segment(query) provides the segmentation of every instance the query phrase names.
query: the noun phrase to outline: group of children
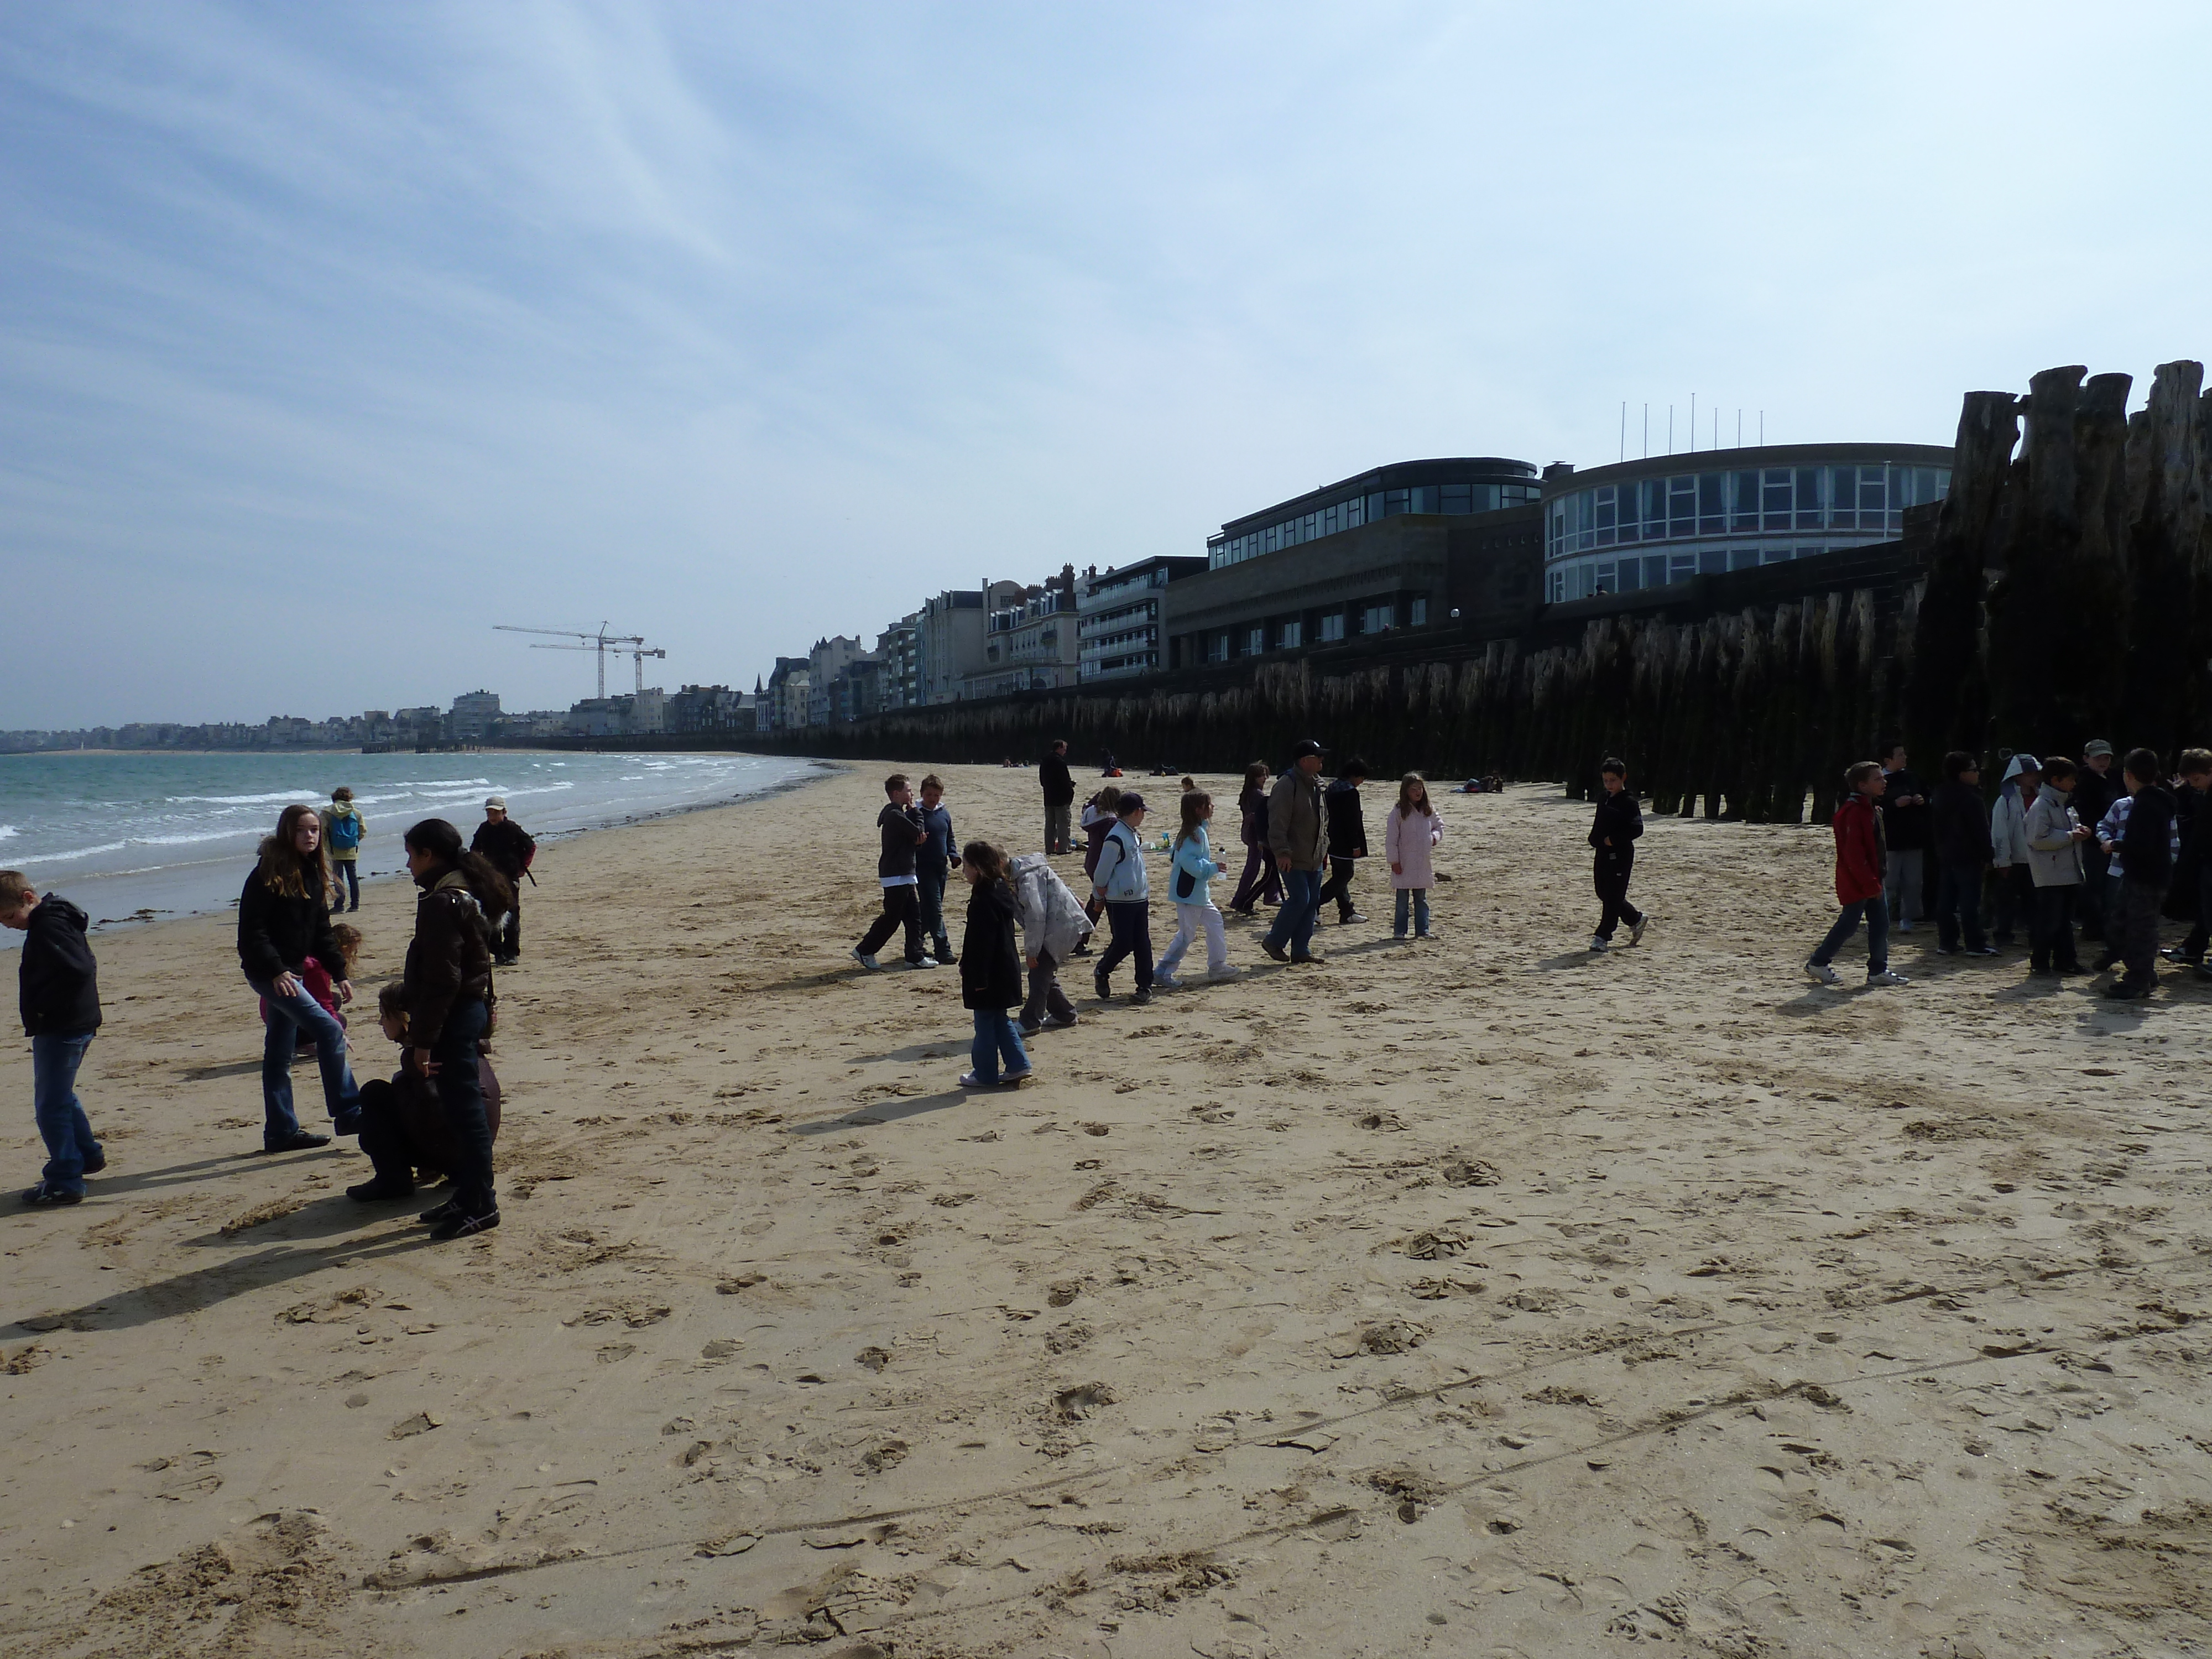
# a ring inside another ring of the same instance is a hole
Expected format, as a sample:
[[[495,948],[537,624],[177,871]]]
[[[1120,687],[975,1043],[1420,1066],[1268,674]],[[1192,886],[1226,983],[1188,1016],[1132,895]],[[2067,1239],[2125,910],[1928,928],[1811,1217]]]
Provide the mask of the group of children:
[[[1156,962],[1151,928],[1152,887],[1143,832],[1151,809],[1140,793],[1109,784],[1084,809],[1085,899],[1080,902],[1042,853],[1013,859],[989,842],[957,842],[939,777],[923,778],[917,804],[904,773],[884,780],[886,804],[878,814],[880,912],[850,955],[864,969],[880,971],[879,950],[902,928],[908,965],[930,969],[953,957],[941,915],[945,878],[955,863],[970,888],[964,937],[957,957],[964,1005],[975,1017],[971,1070],[960,1079],[963,1087],[1018,1085],[1032,1073],[1023,1037],[1074,1024],[1079,1016],[1057,981],[1057,969],[1091,950],[1089,941],[1103,920],[1109,939],[1093,967],[1093,989],[1101,1002],[1113,1000],[1113,974],[1126,962],[1133,966],[1132,1004],[1149,1005],[1156,990],[1178,988],[1185,957],[1203,940],[1209,982],[1235,978],[1243,969],[1229,961],[1225,924],[1211,885],[1226,872],[1212,842],[1212,796],[1183,777],[1177,830],[1160,841],[1176,927]],[[1434,939],[1428,900],[1443,825],[1419,775],[1407,774],[1389,819],[1384,849],[1396,898],[1394,936]],[[1291,871],[1291,855],[1270,851],[1267,765],[1256,762],[1246,773],[1242,838],[1253,853],[1231,908],[1249,918],[1271,890],[1266,877]],[[1368,851],[1356,801],[1367,769],[1354,759],[1340,769],[1339,793],[1350,805],[1331,805],[1329,851],[1342,921],[1364,921],[1350,901],[1351,870]],[[1284,960],[1319,960],[1308,951]]]

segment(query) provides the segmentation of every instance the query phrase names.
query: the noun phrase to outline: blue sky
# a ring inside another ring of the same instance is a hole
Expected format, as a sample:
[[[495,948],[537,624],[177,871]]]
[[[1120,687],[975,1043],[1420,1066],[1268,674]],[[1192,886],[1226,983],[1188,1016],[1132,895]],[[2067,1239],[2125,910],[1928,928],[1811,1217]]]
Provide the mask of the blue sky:
[[[614,626],[668,648],[665,680],[741,683],[825,632],[873,633],[931,591],[1166,552],[1195,553],[1222,520],[1384,460],[1469,453],[1598,465],[1617,454],[1620,402],[1665,410],[1766,411],[1767,439],[1949,441],[1961,393],[2069,361],[2135,373],[2208,350],[2204,81],[2212,8],[1996,3],[1115,6],[36,3],[0,0],[0,550],[12,593],[0,726],[344,713],[497,689],[511,707],[562,706],[589,690],[590,659],[532,651],[490,625]]]

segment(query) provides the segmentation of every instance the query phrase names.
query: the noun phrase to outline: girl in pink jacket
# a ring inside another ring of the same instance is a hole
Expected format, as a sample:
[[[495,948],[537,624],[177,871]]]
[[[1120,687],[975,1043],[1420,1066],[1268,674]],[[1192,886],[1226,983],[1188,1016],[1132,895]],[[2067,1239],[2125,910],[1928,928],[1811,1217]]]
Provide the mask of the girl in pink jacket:
[[[1432,849],[1440,841],[1443,829],[1428,799],[1425,782],[1418,774],[1408,773],[1402,778],[1398,802],[1387,817],[1384,848],[1395,894],[1394,938],[1407,938],[1409,901],[1417,939],[1432,939],[1427,893],[1433,884]]]

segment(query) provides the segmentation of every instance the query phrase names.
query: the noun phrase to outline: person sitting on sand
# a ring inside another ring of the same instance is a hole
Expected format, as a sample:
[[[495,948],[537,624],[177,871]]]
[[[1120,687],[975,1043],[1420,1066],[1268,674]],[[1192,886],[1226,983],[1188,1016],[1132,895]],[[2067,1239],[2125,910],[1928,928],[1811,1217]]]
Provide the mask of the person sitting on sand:
[[[959,964],[963,1006],[973,1012],[972,1069],[958,1079],[962,1088],[978,1088],[1018,1085],[1030,1076],[1031,1066],[1008,1011],[1024,1001],[1022,957],[1014,936],[1020,907],[1011,885],[1006,856],[993,844],[975,840],[963,848],[961,873],[971,888]]]
[[[438,1091],[439,1062],[410,1044],[406,989],[402,982],[387,983],[379,994],[379,1019],[385,1036],[402,1048],[403,1064],[389,1080],[374,1079],[362,1085],[361,1149],[371,1159],[375,1173],[372,1180],[346,1188],[349,1198],[364,1203],[413,1197],[418,1176],[450,1176],[461,1161]],[[480,1052],[477,1068],[487,1128],[495,1142],[501,1119],[501,1090],[490,1065]]]
[[[283,810],[276,833],[261,842],[257,866],[246,880],[237,908],[237,949],[246,977],[268,1012],[261,1073],[264,1103],[264,1152],[274,1153],[327,1146],[330,1137],[302,1130],[294,1110],[290,1069],[300,1036],[305,1033],[317,1050],[326,1107],[339,1133],[354,1133],[357,1123],[358,1093],[347,1061],[344,1032],[331,1012],[309,994],[301,977],[310,957],[329,973],[340,1005],[352,999],[347,961],[334,936],[329,904],[332,884],[316,808],[297,804]]]
[[[1056,968],[1082,949],[1093,925],[1073,891],[1051,866],[1045,854],[1018,856],[1012,861],[1011,877],[1020,909],[1022,932],[1029,977],[1029,993],[1018,1021],[1023,1036],[1030,1036],[1044,1029],[1064,1029],[1079,1022],[1077,1013],[1057,981]]]
[[[427,819],[411,827],[404,836],[409,872],[420,889],[414,938],[408,947],[404,980],[409,1046],[401,1057],[434,1078],[454,1147],[449,1168],[454,1195],[422,1217],[439,1241],[469,1236],[496,1227],[501,1222],[494,1190],[491,1136],[480,1079],[479,1042],[490,1030],[494,1003],[491,915],[503,913],[513,896],[505,875],[481,854],[463,849],[459,830],[444,819]]]
[[[48,1156],[40,1181],[21,1194],[26,1206],[70,1206],[82,1202],[86,1177],[106,1168],[103,1146],[94,1135],[74,1086],[80,1064],[101,1022],[96,963],[87,938],[88,918],[82,909],[50,892],[42,898],[21,871],[0,871],[0,926],[27,934],[19,961],[20,1009],[32,1046],[33,1115]]]

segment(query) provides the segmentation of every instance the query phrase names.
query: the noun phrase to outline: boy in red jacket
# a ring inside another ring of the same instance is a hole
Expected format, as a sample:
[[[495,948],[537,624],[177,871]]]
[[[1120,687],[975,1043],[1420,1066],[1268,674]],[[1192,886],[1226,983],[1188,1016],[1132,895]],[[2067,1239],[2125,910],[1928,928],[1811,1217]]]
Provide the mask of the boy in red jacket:
[[[1881,764],[1866,760],[1850,766],[1844,775],[1850,795],[1833,814],[1832,826],[1836,845],[1835,888],[1842,911],[1804,969],[1814,982],[1831,987],[1841,983],[1831,963],[1838,951],[1856,931],[1863,915],[1869,933],[1868,987],[1902,985],[1909,981],[1887,968],[1887,915],[1885,897],[1886,852],[1882,825],[1876,805],[1887,787]]]

